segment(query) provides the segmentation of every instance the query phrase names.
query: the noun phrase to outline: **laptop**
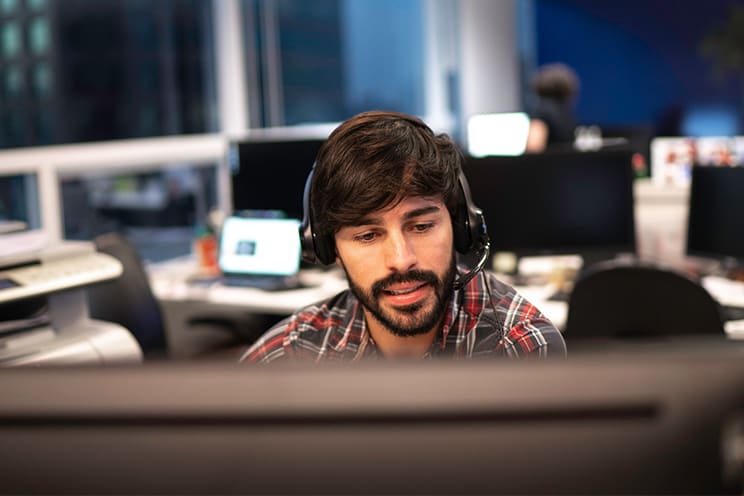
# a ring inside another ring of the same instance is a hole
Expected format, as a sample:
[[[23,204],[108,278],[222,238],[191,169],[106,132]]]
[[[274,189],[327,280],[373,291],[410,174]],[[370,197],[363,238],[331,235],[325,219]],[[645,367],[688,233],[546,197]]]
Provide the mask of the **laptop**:
[[[291,289],[301,286],[298,276],[300,265],[301,247],[299,235],[300,220],[283,218],[259,218],[230,216],[224,222],[221,233],[218,257],[218,264],[221,271],[223,284],[235,286],[252,287],[271,291]]]

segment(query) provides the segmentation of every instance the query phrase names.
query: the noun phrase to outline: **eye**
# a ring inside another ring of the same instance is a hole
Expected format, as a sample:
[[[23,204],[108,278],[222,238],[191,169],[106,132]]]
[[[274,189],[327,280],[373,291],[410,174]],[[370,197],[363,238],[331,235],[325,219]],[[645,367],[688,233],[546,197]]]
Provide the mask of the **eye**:
[[[359,242],[366,243],[374,241],[377,236],[376,232],[369,231],[371,232],[365,232],[354,236],[354,240]]]
[[[417,223],[413,225],[413,231],[421,233],[426,232],[430,230],[434,225],[434,223],[432,222],[429,222],[425,223]]]

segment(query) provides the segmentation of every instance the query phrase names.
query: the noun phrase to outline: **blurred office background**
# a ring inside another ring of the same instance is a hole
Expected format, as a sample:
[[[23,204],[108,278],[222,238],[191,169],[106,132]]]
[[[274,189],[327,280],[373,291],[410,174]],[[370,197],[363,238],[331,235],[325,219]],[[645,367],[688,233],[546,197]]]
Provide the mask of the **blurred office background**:
[[[281,134],[309,134],[366,109],[381,108],[413,113],[464,143],[467,118],[480,113],[524,111],[531,106],[530,75],[542,64],[559,61],[574,68],[582,82],[575,112],[581,125],[598,125],[606,136],[640,137],[639,149],[649,161],[649,140],[655,136],[740,135],[743,96],[744,8],[729,0],[694,1],[632,0],[622,2],[582,0],[43,0],[0,0],[0,219],[19,220],[56,238],[87,239],[110,230],[120,230],[136,241],[146,259],[155,260],[189,252],[191,238],[214,208],[231,210],[226,142],[269,129]]]

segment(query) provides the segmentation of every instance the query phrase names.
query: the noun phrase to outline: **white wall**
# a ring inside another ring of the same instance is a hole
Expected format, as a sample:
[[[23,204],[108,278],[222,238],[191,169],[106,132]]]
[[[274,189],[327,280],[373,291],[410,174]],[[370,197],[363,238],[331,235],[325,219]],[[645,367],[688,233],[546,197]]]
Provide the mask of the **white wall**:
[[[481,113],[515,111],[521,109],[521,95],[519,70],[517,20],[517,0],[460,0],[460,73],[462,118],[464,123],[473,114]]]

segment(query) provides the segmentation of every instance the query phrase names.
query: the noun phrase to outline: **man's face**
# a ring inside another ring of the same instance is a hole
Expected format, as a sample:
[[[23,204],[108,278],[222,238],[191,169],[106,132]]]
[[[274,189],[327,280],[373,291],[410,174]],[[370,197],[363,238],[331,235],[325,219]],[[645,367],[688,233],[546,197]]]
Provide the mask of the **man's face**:
[[[439,198],[411,197],[392,208],[372,212],[357,225],[341,228],[335,236],[338,262],[345,270],[351,289],[364,306],[368,321],[373,328],[377,323],[397,336],[411,336],[426,333],[440,323],[455,275],[452,226],[448,210]]]

